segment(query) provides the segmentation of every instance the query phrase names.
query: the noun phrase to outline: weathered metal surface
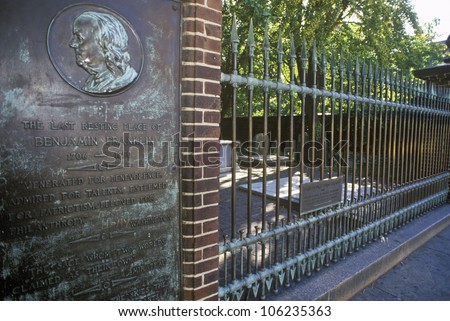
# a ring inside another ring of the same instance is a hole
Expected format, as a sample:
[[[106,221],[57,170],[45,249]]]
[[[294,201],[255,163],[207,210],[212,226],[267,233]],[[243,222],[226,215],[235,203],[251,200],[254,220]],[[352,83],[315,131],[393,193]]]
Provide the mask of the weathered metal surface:
[[[0,5],[1,48],[0,53],[0,154],[0,189],[1,251],[0,298],[6,300],[178,300],[180,291],[179,226],[179,171],[176,165],[177,137],[179,122],[180,3],[171,0],[115,1],[92,0],[89,4],[74,4],[71,0],[33,1],[5,0]]]
[[[303,214],[340,204],[343,202],[343,192],[344,180],[343,176],[338,178],[328,179],[317,181],[310,183],[306,184],[302,184],[300,194],[302,206],[302,214]]]

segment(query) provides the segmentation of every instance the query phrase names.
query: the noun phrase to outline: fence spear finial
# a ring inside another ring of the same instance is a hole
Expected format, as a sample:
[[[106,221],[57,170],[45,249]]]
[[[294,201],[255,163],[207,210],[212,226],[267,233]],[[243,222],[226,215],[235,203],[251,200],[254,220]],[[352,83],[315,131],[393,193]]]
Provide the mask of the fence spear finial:
[[[268,28],[267,23],[264,32],[263,48],[264,72],[264,79],[268,79],[269,77],[269,70],[270,50],[270,45],[268,37]]]
[[[360,69],[360,64],[359,59],[360,58],[356,57],[355,70],[355,78],[358,79],[361,74]]]
[[[280,63],[284,62],[283,61],[283,55],[284,55],[282,39],[282,35],[281,28],[279,31],[277,47],[278,61]]]
[[[363,81],[365,81],[366,80],[368,75],[367,70],[367,65],[366,61],[363,61],[362,69],[362,73]]]
[[[263,50],[264,49],[270,50],[270,45],[268,37],[268,28],[267,23],[264,30],[263,46]]]
[[[303,36],[302,43],[301,56],[302,64],[302,68],[306,68],[306,63],[308,59],[307,55],[306,46],[306,41],[304,37]]]
[[[341,76],[341,78],[344,73],[346,68],[345,66],[344,57],[344,56],[342,48],[341,47],[340,51],[339,68]]]
[[[290,39],[290,58],[296,60],[294,59],[298,56],[296,56],[296,50],[295,45],[294,36],[291,32]]]
[[[254,51],[256,46],[255,43],[254,34],[253,19],[251,19],[250,22],[249,29],[249,33],[248,37],[247,44],[249,48],[249,56],[253,57],[254,55]]]
[[[238,51],[238,45],[239,41],[238,36],[236,24],[236,17],[234,13],[233,15],[232,26],[231,35],[232,51],[233,53],[237,53]]]
[[[325,47],[323,47],[322,56],[322,66],[325,72],[325,69],[326,71],[328,65],[327,56],[327,52]]]
[[[331,73],[332,77],[335,77],[336,73],[336,61],[335,52],[334,48],[332,48],[331,59]]]
[[[314,40],[313,43],[312,57],[313,67],[313,71],[316,72],[317,70],[318,59],[317,56],[317,51],[316,40]]]
[[[291,73],[290,71],[291,77],[291,84],[294,84],[295,82],[295,71],[294,71],[296,59],[296,52],[294,40],[294,36],[295,35],[291,34],[290,39],[290,50],[289,54],[290,60],[290,67]]]
[[[348,59],[347,66],[347,70],[348,76],[351,80],[352,77],[353,71],[353,63],[351,59]]]

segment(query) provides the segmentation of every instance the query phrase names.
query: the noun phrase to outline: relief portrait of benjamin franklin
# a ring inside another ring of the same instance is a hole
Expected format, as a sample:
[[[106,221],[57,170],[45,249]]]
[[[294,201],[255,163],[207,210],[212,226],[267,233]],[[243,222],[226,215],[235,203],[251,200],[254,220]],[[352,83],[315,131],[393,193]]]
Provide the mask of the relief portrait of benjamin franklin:
[[[128,35],[123,25],[117,18],[110,14],[91,11],[85,11],[74,19],[72,25],[72,37],[70,41],[69,46],[74,49],[76,58],[76,63],[90,74],[85,82],[82,89],[87,92],[96,94],[111,93],[119,90],[125,87],[134,81],[138,75],[136,71],[130,64],[130,55],[128,52]]]

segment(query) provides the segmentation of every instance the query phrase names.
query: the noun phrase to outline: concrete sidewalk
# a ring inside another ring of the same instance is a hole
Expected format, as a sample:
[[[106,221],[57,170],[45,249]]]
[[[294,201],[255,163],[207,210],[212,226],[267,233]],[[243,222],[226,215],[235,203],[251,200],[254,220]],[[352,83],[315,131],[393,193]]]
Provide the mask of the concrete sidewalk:
[[[381,240],[368,245],[363,249],[348,256],[343,260],[305,278],[301,282],[281,291],[277,296],[271,296],[268,300],[286,301],[339,300],[364,300],[379,301],[383,300],[432,301],[450,301],[450,205],[444,205],[417,218],[400,229],[394,231]]]
[[[398,300],[405,301],[450,301],[450,227],[448,227],[410,255],[381,277],[352,298],[351,300],[358,301],[394,301]]]

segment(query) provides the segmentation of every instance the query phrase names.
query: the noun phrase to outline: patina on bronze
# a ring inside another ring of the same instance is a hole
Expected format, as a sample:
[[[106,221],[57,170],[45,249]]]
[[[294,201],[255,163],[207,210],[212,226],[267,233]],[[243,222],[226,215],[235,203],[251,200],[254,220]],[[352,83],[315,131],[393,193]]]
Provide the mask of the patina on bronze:
[[[133,2],[100,0],[77,4],[69,0],[51,0],[46,2],[5,0],[0,5],[1,43],[9,45],[0,48],[0,136],[0,201],[2,272],[0,276],[0,299],[5,300],[177,300],[180,293],[180,259],[179,236],[180,213],[179,194],[179,170],[177,158],[179,123],[180,8],[178,1],[152,0]]]
[[[62,78],[71,85],[82,92],[93,95],[102,95],[116,93],[126,90],[137,80],[142,69],[144,60],[143,46],[139,36],[131,23],[122,15],[106,7],[95,5],[72,5],[64,8],[56,14],[51,23],[48,30],[47,40],[48,54],[54,66]]]
[[[77,63],[90,74],[82,89],[91,93],[107,93],[114,92],[130,84],[137,76],[136,71],[129,64],[130,56],[128,52],[128,37],[124,27],[113,15],[94,11],[85,11],[75,19],[72,26],[73,34],[69,46],[75,50]]]
[[[301,185],[301,204],[302,214],[304,214],[315,211],[323,209],[342,203],[343,199],[343,191],[344,177],[337,177],[339,178],[327,179],[323,180],[305,184]]]

